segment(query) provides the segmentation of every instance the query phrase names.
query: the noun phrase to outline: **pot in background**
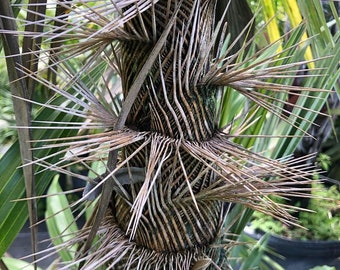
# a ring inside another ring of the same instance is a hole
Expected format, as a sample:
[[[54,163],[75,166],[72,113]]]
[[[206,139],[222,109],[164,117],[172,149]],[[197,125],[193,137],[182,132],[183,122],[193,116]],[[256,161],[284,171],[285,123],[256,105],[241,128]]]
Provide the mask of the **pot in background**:
[[[279,264],[286,270],[308,270],[316,266],[326,265],[335,267],[335,269],[340,269],[340,241],[328,241],[306,240],[297,240],[275,235],[271,235],[268,240],[267,247],[270,251],[266,254],[272,259]],[[257,240],[258,240],[265,234],[262,232],[258,232],[246,227],[245,234]]]

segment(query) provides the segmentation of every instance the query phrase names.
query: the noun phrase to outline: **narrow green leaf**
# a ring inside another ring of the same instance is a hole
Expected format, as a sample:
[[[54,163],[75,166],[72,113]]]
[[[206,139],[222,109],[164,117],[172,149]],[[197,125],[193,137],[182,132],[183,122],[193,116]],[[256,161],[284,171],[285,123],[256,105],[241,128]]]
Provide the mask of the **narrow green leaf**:
[[[58,182],[59,176],[57,175],[53,180],[48,190],[48,195],[51,195],[47,199],[47,208],[45,214],[46,222],[49,233],[55,246],[59,245],[66,242],[74,237],[78,230],[75,220],[66,197],[62,192],[62,190]],[[76,251],[76,246],[71,247],[73,248],[61,249],[58,251],[63,261],[71,261],[73,258]]]
[[[245,270],[252,269],[260,264],[261,261],[264,255],[266,249],[267,243],[269,239],[270,234],[266,234],[258,240],[258,242],[254,245],[250,251],[250,252],[247,257],[244,261],[240,269],[241,270]]]
[[[5,264],[8,268],[8,269],[13,270],[23,270],[21,269],[30,270],[42,270],[42,269],[38,267],[39,268],[34,268],[34,266],[29,263],[22,260],[17,259],[8,257],[3,257],[2,259]]]
[[[16,236],[20,231],[27,220],[28,216],[27,205],[27,201],[14,201],[26,197],[24,179],[22,169],[18,168],[21,164],[20,157],[19,143],[15,141],[8,151],[4,154],[0,160],[0,232],[0,257],[4,254],[14,240]],[[41,129],[33,129],[32,131],[34,140],[61,138],[65,138],[76,135],[78,131],[74,129],[48,129],[48,127],[54,125],[49,123],[64,122],[79,122],[83,120],[79,117],[70,115],[54,110],[47,108],[41,108],[34,120],[38,122],[45,121]],[[47,189],[53,177],[56,173],[50,170],[40,172],[43,168],[36,166],[35,169],[36,173],[35,178],[35,186],[37,196],[42,195]],[[81,78],[82,83],[86,86],[92,84],[100,78],[107,64],[100,64]],[[42,149],[34,151],[34,156],[38,158],[47,156],[60,150],[53,147],[53,149]],[[51,104],[57,106],[63,104],[65,107],[65,98],[59,96]],[[57,155],[50,159],[49,163],[53,164],[59,161],[61,156]],[[42,146],[42,143],[36,143],[34,147]]]
[[[20,158],[19,142],[15,142],[0,160],[0,229],[0,257],[4,254],[19,232],[25,223],[28,217],[27,205],[27,201],[14,201],[16,200],[26,198],[25,185],[22,170],[17,167],[21,165]],[[36,181],[35,186],[37,195],[42,195],[47,188],[55,172],[47,170],[36,175]],[[33,134],[34,134],[36,138],[57,138],[58,136],[67,137],[75,134],[76,130],[59,130],[61,129],[49,130],[34,130]],[[45,118],[45,120],[49,118],[57,121],[66,117],[61,114],[51,114],[49,109],[43,109],[40,116]],[[39,157],[49,155],[52,151],[56,151],[56,149],[48,149],[36,151],[36,156]],[[61,155],[53,157],[49,162],[53,163],[58,161]],[[39,166],[35,170],[40,171]],[[76,121],[75,117],[72,118]]]

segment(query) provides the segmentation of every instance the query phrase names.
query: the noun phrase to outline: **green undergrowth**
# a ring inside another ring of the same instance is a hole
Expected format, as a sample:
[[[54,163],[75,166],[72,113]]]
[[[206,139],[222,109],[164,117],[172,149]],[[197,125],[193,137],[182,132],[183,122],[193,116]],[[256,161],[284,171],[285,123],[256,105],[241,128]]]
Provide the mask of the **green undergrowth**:
[[[313,184],[313,189],[312,193],[314,198],[309,201],[308,211],[301,212],[299,216],[299,224],[304,228],[288,226],[263,213],[255,212],[250,226],[254,229],[294,239],[305,240],[340,240],[340,193],[336,185],[329,187],[327,187],[322,184]]]

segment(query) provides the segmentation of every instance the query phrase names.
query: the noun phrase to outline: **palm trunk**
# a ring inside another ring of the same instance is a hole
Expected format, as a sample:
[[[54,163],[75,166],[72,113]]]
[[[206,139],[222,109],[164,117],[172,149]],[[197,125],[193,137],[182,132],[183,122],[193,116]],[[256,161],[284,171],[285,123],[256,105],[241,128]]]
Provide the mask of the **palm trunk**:
[[[114,195],[112,213],[120,228],[132,238],[138,248],[132,252],[139,254],[152,251],[158,258],[153,265],[148,259],[148,268],[157,267],[171,269],[188,269],[200,258],[209,257],[218,264],[223,265],[222,249],[210,247],[218,238],[224,220],[223,203],[219,201],[196,202],[192,199],[181,203],[181,198],[189,197],[203,190],[215,181],[214,175],[209,167],[189,154],[181,144],[182,139],[199,143],[211,139],[217,130],[216,117],[216,102],[217,88],[209,85],[198,85],[197,81],[205,75],[208,70],[212,57],[212,37],[213,33],[215,1],[205,0],[203,1],[183,1],[180,9],[164,45],[141,88],[129,114],[126,125],[132,129],[143,132],[148,132],[151,144],[133,156],[140,146],[140,142],[131,144],[124,149],[124,159],[132,156],[127,166],[147,168],[154,165],[149,188],[150,195],[145,197],[145,203],[135,228],[130,228],[130,220],[134,218],[131,206],[136,200],[141,189],[146,184],[137,183],[126,188],[129,198],[128,202],[119,194]],[[148,36],[155,40],[159,39],[175,12],[179,2],[172,0],[162,0],[157,3],[155,9],[149,9],[125,25],[125,31],[138,36]],[[123,91],[125,96],[152,50],[154,44],[150,41],[136,40],[121,42],[122,56],[122,75]],[[136,268],[141,261],[137,261],[128,267]],[[122,260],[120,265],[126,265],[126,261]],[[129,258],[133,254],[126,254],[125,258]],[[183,259],[186,263],[180,266]]]

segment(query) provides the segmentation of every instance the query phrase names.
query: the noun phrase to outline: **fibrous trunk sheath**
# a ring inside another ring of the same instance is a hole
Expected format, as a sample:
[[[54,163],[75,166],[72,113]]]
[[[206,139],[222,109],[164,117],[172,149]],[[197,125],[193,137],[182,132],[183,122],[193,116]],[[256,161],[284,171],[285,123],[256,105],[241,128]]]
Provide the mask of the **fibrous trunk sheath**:
[[[122,230],[136,243],[137,248],[133,253],[154,252],[158,258],[152,266],[152,260],[148,260],[148,267],[160,267],[167,269],[187,269],[201,258],[208,257],[222,266],[223,256],[222,248],[211,247],[212,244],[217,244],[224,217],[223,202],[215,200],[196,202],[193,196],[215,182],[215,176],[208,164],[192,156],[180,142],[184,140],[198,143],[211,139],[217,130],[216,119],[216,99],[217,89],[197,83],[207,73],[212,58],[215,0],[189,1],[161,0],[153,6],[125,24],[124,30],[136,36],[136,40],[121,42],[122,61],[121,59],[123,89],[125,98],[133,82],[150,54],[156,41],[159,39],[172,17],[176,17],[162,49],[149,72],[131,109],[126,124],[128,128],[138,131],[150,133],[150,143],[140,151],[142,142],[133,143],[123,149],[123,159],[130,159],[127,166],[144,168],[152,174],[142,183],[131,184],[126,188],[128,197],[114,193],[112,212],[114,218]],[[125,265],[130,261],[129,267],[135,268],[140,262],[131,263],[133,255],[129,253],[118,264]],[[130,206],[137,202],[141,202],[141,211],[138,216],[135,209]],[[131,225],[131,220],[136,220],[136,226]]]

